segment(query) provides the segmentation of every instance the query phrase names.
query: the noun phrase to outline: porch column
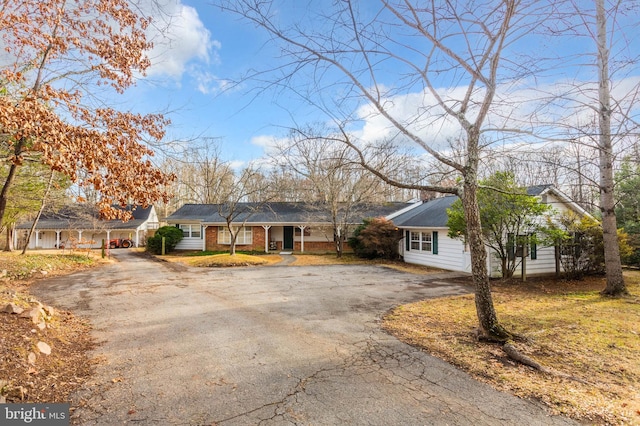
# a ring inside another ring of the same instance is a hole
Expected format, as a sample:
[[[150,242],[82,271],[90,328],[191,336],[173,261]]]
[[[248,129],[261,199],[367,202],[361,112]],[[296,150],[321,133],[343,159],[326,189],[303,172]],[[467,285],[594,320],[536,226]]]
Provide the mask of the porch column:
[[[39,232],[36,228],[35,233],[35,242],[34,249],[38,247],[39,243]]]
[[[56,248],[60,249],[60,240],[61,230],[56,230]]]
[[[262,225],[263,229],[265,230],[265,234],[264,245],[265,253],[268,253],[269,251],[269,232],[268,232],[271,227],[271,225]]]
[[[304,229],[307,227],[304,225],[300,225],[298,226],[301,231],[301,252],[304,252]]]
[[[139,234],[140,230],[138,229],[136,229],[135,238],[135,247],[138,248],[139,246]]]
[[[82,240],[82,235],[83,231],[82,230],[78,230],[78,245]]]
[[[206,230],[208,227],[208,225],[202,225],[202,231],[201,229],[202,235],[202,251],[206,251]]]
[[[110,236],[111,230],[109,229],[106,230],[106,235],[105,248],[108,249],[110,248]]]

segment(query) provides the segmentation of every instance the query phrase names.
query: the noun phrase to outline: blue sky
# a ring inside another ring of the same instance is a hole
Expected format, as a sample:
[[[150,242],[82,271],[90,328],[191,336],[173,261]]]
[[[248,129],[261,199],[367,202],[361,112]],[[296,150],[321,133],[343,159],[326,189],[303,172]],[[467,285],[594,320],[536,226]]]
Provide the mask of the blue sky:
[[[214,7],[203,2],[167,0],[164,5],[166,13],[172,16],[166,37],[155,36],[156,49],[150,55],[153,65],[146,78],[140,80],[136,86],[127,92],[126,97],[132,109],[144,112],[164,112],[173,122],[167,129],[167,139],[215,139],[219,145],[226,161],[246,163],[263,155],[263,147],[254,141],[276,133],[277,129],[274,125],[288,122],[287,113],[273,104],[271,95],[267,94],[256,97],[247,93],[247,86],[230,89],[226,87],[229,78],[236,78],[249,68],[271,60],[276,52],[266,44],[266,35],[228,15],[223,15]],[[158,22],[161,27],[166,22]]]
[[[148,76],[140,81],[126,96],[131,108],[143,112],[164,112],[173,121],[167,130],[167,139],[216,139],[225,160],[241,165],[264,156],[264,148],[272,138],[284,137],[286,128],[295,122],[302,124],[315,121],[313,110],[294,100],[285,92],[251,92],[248,83],[229,90],[228,82],[230,78],[236,78],[250,68],[260,68],[273,63],[279,52],[264,32],[231,15],[222,13],[208,2],[192,0],[160,0],[165,13],[157,16],[170,16],[170,22],[159,18],[157,25],[167,30],[163,36],[150,33],[157,46],[150,54],[153,64]],[[387,98],[397,106],[393,112],[399,115],[412,114],[427,101],[423,92],[398,93]],[[571,68],[554,71],[550,80],[538,79],[534,82],[538,89],[556,91],[563,82],[580,80],[580,70],[572,64]],[[379,117],[369,116],[359,124],[357,131],[362,138],[369,139],[390,134],[389,125]],[[442,120],[430,127],[425,125],[422,136],[430,139],[454,137],[459,130],[450,122]],[[507,97],[527,101],[540,95],[531,90],[531,81],[522,81],[519,87],[510,87]],[[588,45],[589,41],[575,39],[561,47],[569,55]],[[640,83],[640,73],[637,69],[624,77],[629,80],[621,86],[631,88]],[[304,13],[304,3],[293,2],[294,7],[287,10],[288,17],[296,17]],[[456,93],[463,93],[464,87],[443,87],[455,97]],[[522,108],[522,115],[531,114],[526,106]],[[627,39],[635,39],[638,34],[626,34]],[[535,47],[542,49],[548,48],[542,42]],[[365,117],[367,109],[361,109],[360,116]],[[631,54],[638,54],[636,48]],[[287,105],[287,111],[280,105]]]

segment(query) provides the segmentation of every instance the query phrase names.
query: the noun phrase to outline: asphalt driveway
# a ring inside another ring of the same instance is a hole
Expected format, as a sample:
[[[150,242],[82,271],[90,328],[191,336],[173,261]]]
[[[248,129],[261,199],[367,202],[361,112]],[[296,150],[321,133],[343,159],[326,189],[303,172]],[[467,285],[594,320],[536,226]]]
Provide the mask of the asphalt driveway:
[[[467,289],[446,283],[446,276],[425,277],[407,274],[375,266],[278,266],[226,269],[201,269],[155,261],[128,251],[115,251],[119,262],[106,267],[40,282],[32,291],[48,303],[64,307],[90,319],[100,345],[95,354],[102,359],[95,377],[74,398],[76,423],[103,425],[130,423],[141,425],[338,425],[526,425],[573,424],[566,419],[548,416],[539,406],[496,391],[439,360],[400,342],[380,329],[379,318],[395,305],[426,298],[465,293]]]

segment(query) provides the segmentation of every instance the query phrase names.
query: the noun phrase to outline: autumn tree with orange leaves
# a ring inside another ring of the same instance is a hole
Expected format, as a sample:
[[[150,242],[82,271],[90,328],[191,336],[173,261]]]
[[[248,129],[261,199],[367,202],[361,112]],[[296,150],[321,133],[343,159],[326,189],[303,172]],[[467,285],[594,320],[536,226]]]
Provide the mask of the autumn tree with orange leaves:
[[[162,139],[168,121],[160,114],[144,115],[116,110],[108,105],[108,100],[99,98],[97,93],[121,93],[135,82],[136,77],[143,76],[150,63],[145,53],[152,47],[144,32],[150,21],[133,11],[126,0],[5,0],[0,3],[0,34],[3,50],[0,54],[0,142],[9,154],[2,159],[3,170],[0,194],[0,225],[7,206],[8,194],[20,166],[29,161],[40,162],[67,176],[76,184],[93,187],[101,194],[98,207],[104,217],[126,219],[127,213],[111,206],[130,204],[145,206],[158,200],[168,201],[165,186],[172,178],[153,165],[151,159],[153,152],[145,142]]]

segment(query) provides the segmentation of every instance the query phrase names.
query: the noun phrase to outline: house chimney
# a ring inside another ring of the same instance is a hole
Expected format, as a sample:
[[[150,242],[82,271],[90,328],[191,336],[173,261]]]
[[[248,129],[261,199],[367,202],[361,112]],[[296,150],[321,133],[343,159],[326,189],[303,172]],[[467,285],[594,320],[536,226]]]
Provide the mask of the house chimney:
[[[438,194],[436,191],[422,190],[420,192],[420,198],[422,202],[424,202],[432,200],[436,198],[437,198]]]

